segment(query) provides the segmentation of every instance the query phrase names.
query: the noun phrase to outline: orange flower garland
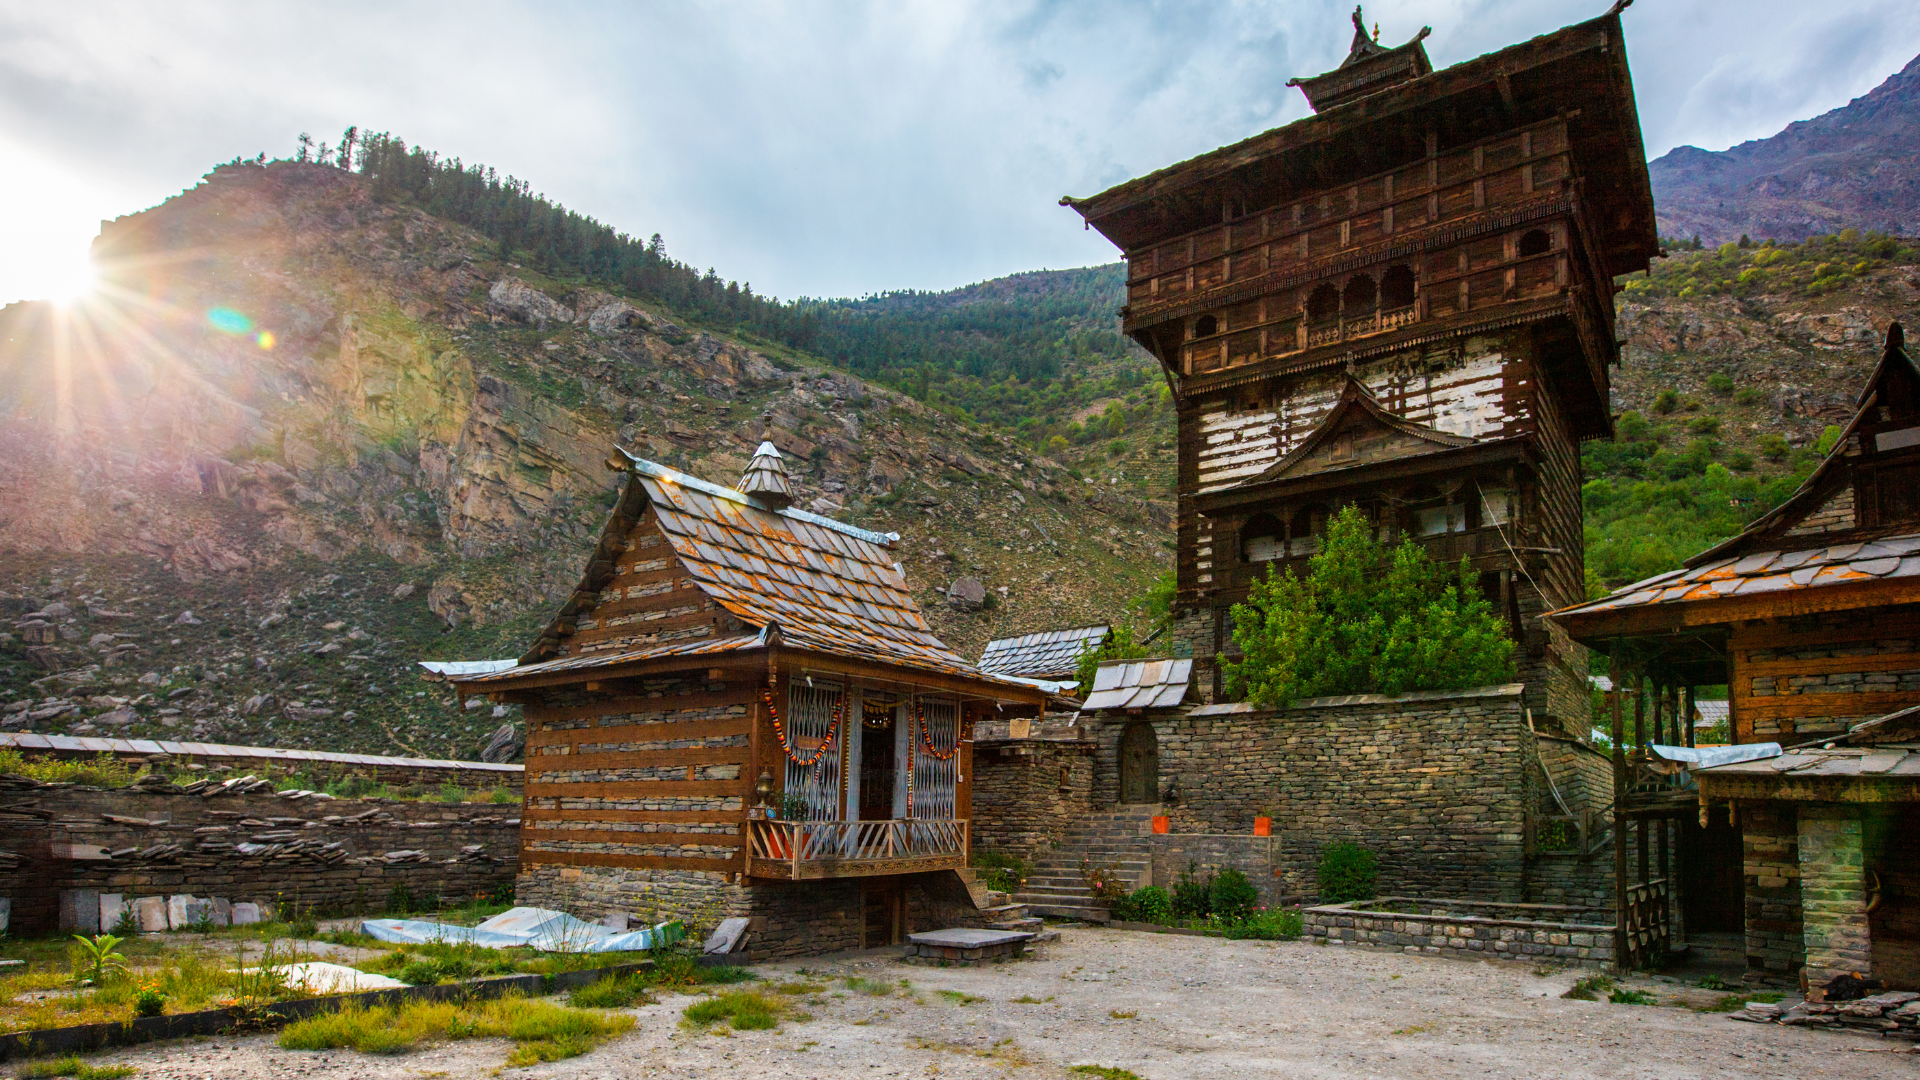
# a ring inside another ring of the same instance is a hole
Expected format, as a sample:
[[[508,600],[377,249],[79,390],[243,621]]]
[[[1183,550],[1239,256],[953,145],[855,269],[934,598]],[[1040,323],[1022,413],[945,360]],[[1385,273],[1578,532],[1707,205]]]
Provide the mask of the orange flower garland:
[[[829,730],[810,758],[803,759],[795,753],[789,742],[784,725],[775,706],[771,687],[763,689],[763,698],[773,725],[778,743],[789,760],[803,768],[818,768],[828,748],[833,745],[845,714],[845,695],[841,696],[835,707]]]

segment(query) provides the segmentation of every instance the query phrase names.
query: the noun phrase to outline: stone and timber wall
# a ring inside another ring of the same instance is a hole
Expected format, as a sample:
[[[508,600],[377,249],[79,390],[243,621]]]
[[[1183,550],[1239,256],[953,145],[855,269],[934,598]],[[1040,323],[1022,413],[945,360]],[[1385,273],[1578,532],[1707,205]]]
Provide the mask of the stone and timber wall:
[[[1009,853],[1029,860],[1058,841],[1091,811],[1094,743],[1082,730],[1070,730],[1012,739],[1004,721],[980,723],[975,730],[971,840],[973,851]]]
[[[1797,809],[1792,803],[1743,801],[1737,804],[1743,847],[1743,870],[1745,901],[1745,941],[1749,978],[1766,981],[1783,981],[1793,978],[1806,960],[1802,934],[1802,897],[1799,858],[1800,841]]]
[[[1863,859],[1861,810],[1855,806],[1812,804],[1798,808],[1798,854],[1806,980],[1816,987],[1845,972],[1872,975],[1872,954]]]
[[[55,786],[27,787],[17,778],[8,778],[0,813],[8,828],[4,846],[19,858],[0,874],[0,894],[11,898],[13,934],[48,934],[60,929],[59,895],[76,889],[134,897],[186,894],[330,912],[378,912],[402,889],[417,905],[434,899],[461,900],[510,888],[518,865],[518,806],[314,798],[287,799],[267,794],[204,796],[136,788],[105,790]]]

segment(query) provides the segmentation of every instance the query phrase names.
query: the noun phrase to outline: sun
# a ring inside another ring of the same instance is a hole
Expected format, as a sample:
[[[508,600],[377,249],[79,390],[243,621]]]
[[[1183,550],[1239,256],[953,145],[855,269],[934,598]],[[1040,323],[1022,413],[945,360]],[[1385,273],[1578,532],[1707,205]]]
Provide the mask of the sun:
[[[97,274],[91,259],[83,255],[76,259],[63,259],[46,266],[41,288],[46,298],[59,306],[66,307],[79,303],[93,291],[97,283]]]

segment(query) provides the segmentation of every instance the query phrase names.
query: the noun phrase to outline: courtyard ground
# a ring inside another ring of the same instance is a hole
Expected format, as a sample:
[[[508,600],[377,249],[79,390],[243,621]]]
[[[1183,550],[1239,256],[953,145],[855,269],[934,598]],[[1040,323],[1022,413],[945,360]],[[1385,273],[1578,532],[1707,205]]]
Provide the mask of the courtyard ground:
[[[981,968],[907,966],[889,950],[760,965],[769,979],[804,978],[827,989],[793,999],[808,1016],[766,1031],[690,1030],[680,1024],[682,1010],[699,997],[669,993],[641,1008],[633,1033],[572,1060],[498,1071],[510,1048],[506,1042],[462,1041],[394,1057],[280,1050],[271,1034],[159,1045],[96,1055],[95,1064],[127,1063],[149,1078],[339,1077],[365,1080],[431,1077],[918,1078],[1084,1077],[1073,1065],[1116,1066],[1149,1080],[1265,1077],[1595,1078],[1844,1077],[1853,1080],[1920,1075],[1920,1058],[1903,1045],[1846,1034],[1734,1022],[1680,1005],[1644,1006],[1560,998],[1586,972],[1403,955],[1349,947],[1207,939],[1074,927],[1028,960]],[[1636,979],[1639,989],[1702,1004],[1722,995]],[[889,984],[884,996],[847,987],[849,976]]]

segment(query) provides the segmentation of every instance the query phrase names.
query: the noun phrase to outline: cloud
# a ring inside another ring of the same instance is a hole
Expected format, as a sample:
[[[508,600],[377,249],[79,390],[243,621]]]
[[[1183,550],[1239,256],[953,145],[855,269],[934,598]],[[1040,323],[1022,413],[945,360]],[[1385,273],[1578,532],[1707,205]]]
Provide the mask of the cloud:
[[[896,287],[939,288],[1024,269],[1109,261],[1116,253],[1055,200],[1095,191],[1307,114],[1288,78],[1334,67],[1351,38],[1345,1],[995,0],[672,3],[338,3],[310,6],[196,2],[62,5],[0,0],[0,144],[35,161],[0,181],[10,206],[47,207],[68,223],[32,243],[54,244],[191,186],[211,165],[238,156],[289,154],[299,131],[330,141],[354,123],[524,178],[551,197],[636,235],[664,233],[673,255],[777,295],[853,295]],[[1686,141],[1717,149],[1846,102],[1900,67],[1920,34],[1920,6],[1861,0],[1812,4],[1667,2],[1639,4],[1624,16],[1649,153]],[[1391,44],[1433,25],[1427,44],[1437,64],[1457,62],[1597,14],[1601,1],[1392,0],[1366,9]],[[0,270],[0,302],[31,293],[33,257]]]

